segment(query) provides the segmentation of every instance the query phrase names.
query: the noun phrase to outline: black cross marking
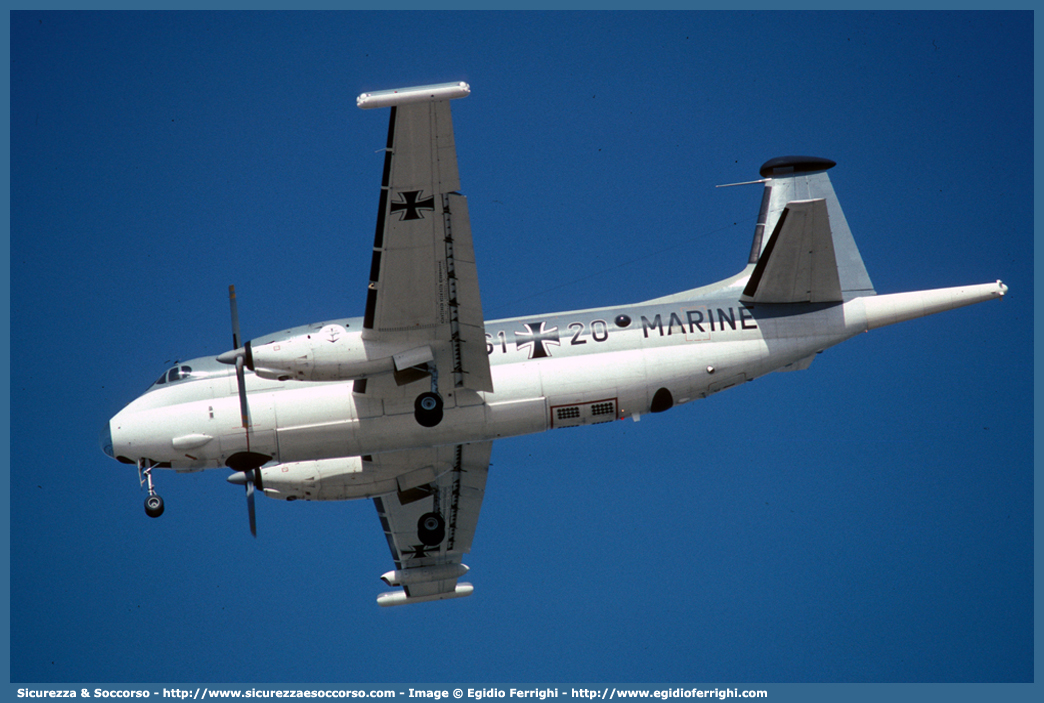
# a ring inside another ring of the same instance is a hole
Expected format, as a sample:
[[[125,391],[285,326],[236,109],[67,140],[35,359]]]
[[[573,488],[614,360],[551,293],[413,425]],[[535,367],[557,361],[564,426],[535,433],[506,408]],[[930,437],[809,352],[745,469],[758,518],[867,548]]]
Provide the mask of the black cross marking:
[[[390,213],[401,212],[399,221],[424,219],[420,211],[422,209],[435,211],[434,197],[430,196],[423,200],[417,200],[424,191],[405,191],[397,194],[402,197],[404,201],[392,203],[390,207]]]
[[[541,321],[538,329],[534,329],[534,325],[530,323],[523,323],[529,332],[515,332],[516,340],[516,349],[519,350],[526,346],[530,346],[528,359],[551,357],[545,346],[552,344],[560,347],[560,339],[557,326],[549,330],[544,330],[545,322]],[[529,337],[529,339],[519,341],[521,337]]]
[[[436,548],[420,545],[413,545],[412,549],[403,552],[403,556],[406,558],[423,558],[428,556],[427,552]]]

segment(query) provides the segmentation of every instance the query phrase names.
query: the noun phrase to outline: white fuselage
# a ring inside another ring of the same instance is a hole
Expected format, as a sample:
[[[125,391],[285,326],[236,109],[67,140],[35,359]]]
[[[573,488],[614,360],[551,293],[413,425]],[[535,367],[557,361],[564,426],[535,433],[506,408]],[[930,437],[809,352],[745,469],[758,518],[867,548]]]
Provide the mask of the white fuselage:
[[[486,322],[486,335],[494,392],[448,391],[445,421],[433,428],[419,426],[410,412],[369,405],[366,398],[353,392],[353,382],[278,381],[247,374],[251,424],[250,449],[270,455],[279,464],[370,455],[435,445],[467,443],[639,416],[702,397],[796,363],[867,329],[861,301],[821,306],[748,306],[726,297],[715,300],[656,302],[623,308],[608,308]],[[247,435],[242,427],[234,368],[203,358],[182,363],[192,369],[185,379],[156,385],[117,414],[110,423],[114,454],[132,462],[143,457],[184,472],[224,466],[228,456],[247,450]],[[359,335],[360,319],[336,320],[351,335]],[[667,407],[653,401],[660,388],[669,390]],[[315,325],[284,333],[288,338],[322,326]]]
[[[249,400],[249,433],[243,428],[235,370],[211,357],[181,363],[109,421],[101,436],[104,451],[122,462],[143,467],[191,471],[228,466],[229,458],[248,451],[272,458],[262,470],[265,495],[281,499],[338,500],[375,497],[401,489],[413,480],[402,473],[411,463],[384,459],[435,446],[461,445],[660,412],[778,370],[805,370],[817,353],[870,329],[1003,296],[1007,289],[1000,283],[855,298],[843,303],[747,304],[739,301],[744,275],[717,284],[628,307],[598,309],[485,322],[486,351],[491,365],[493,393],[443,386],[445,417],[435,428],[418,425],[412,403],[429,379],[404,384],[400,392],[371,397],[352,381],[281,381],[246,373],[246,389]],[[320,332],[338,327],[340,343],[365,350],[358,317],[306,326],[256,340],[258,348],[312,339]],[[391,372],[369,376],[368,382],[391,383]],[[412,353],[409,349],[389,350],[385,344],[377,354]]]

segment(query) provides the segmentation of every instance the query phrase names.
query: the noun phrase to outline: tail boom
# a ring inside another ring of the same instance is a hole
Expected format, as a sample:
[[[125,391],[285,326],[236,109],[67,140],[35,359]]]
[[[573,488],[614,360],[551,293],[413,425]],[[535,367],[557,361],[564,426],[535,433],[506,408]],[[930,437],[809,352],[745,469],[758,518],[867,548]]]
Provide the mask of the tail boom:
[[[997,298],[1002,298],[1009,289],[999,280],[994,283],[882,295],[859,298],[863,305],[865,313],[866,329],[869,330]]]

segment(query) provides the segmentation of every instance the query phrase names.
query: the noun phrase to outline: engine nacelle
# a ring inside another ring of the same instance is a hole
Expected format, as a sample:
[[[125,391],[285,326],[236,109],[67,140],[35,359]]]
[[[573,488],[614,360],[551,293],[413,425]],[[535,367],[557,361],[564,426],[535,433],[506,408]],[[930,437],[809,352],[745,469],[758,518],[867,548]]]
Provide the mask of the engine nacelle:
[[[350,333],[340,324],[328,324],[317,330],[261,345],[251,347],[246,364],[260,377],[279,380],[322,381],[335,380],[346,380],[361,377],[359,366],[365,371],[368,364],[360,332]],[[389,359],[383,366],[390,370],[391,364]]]
[[[288,500],[344,500],[373,497],[397,490],[396,478],[379,477],[375,471],[368,469],[360,457],[344,457],[340,458],[286,463],[261,469],[264,492],[267,497]]]
[[[380,374],[401,371],[425,364],[435,358],[428,346],[408,350],[380,349],[371,344],[369,348],[363,342],[360,332],[350,332],[342,325],[330,323],[315,331],[257,346],[252,346],[247,357],[247,365],[260,377],[276,380],[321,381],[340,381],[361,379]]]

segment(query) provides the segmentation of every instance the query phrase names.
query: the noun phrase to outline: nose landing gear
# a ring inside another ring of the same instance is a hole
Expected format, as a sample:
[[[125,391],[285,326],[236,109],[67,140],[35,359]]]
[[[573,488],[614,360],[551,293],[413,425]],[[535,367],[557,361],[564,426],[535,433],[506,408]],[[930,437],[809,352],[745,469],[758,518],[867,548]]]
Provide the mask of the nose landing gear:
[[[145,511],[148,516],[154,518],[158,517],[164,512],[164,506],[163,499],[157,494],[152,494],[147,497],[144,504],[145,506]]]
[[[148,495],[144,503],[146,514],[152,518],[158,518],[164,511],[164,504],[163,500],[156,492],[153,483],[151,473],[154,467],[158,466],[158,462],[153,462],[147,459],[139,459],[137,463],[140,485],[144,487],[147,483]]]

